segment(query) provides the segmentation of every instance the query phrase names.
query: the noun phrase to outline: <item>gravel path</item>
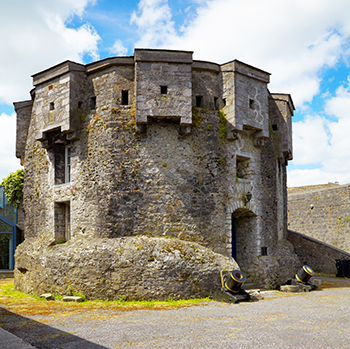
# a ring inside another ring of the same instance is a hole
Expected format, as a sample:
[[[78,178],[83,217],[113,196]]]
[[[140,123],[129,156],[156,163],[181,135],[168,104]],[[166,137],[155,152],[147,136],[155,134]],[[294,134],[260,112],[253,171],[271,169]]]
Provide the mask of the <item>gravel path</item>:
[[[289,293],[283,294],[273,291],[267,292],[263,301],[235,304],[210,302],[195,306],[173,310],[143,310],[119,312],[106,310],[72,315],[68,317],[40,316],[31,316],[25,330],[19,325],[24,318],[17,315],[7,322],[5,328],[38,348],[62,349],[75,348],[93,349],[114,348],[270,348],[350,348],[350,287],[324,289],[308,293]],[[6,314],[8,320],[13,314]]]

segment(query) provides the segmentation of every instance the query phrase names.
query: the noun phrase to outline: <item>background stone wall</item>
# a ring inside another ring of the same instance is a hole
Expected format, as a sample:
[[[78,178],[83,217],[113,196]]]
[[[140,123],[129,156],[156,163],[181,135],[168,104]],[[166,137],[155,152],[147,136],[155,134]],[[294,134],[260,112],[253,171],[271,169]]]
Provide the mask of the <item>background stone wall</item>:
[[[288,189],[288,225],[289,229],[296,231],[321,241],[346,252],[350,252],[350,224],[349,226],[350,210],[349,185],[336,185],[332,183],[328,185],[291,188]]]
[[[293,245],[295,252],[298,256],[302,265],[308,265],[316,272],[326,273],[336,275],[337,271],[336,264],[336,259],[350,259],[350,254],[336,248],[313,238],[288,229],[288,239]]]

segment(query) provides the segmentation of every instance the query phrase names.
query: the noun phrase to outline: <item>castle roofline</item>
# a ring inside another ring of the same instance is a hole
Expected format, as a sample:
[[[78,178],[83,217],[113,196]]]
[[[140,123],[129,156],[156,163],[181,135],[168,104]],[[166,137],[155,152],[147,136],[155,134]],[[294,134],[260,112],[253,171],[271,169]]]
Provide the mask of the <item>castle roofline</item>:
[[[293,115],[294,110],[296,110],[295,106],[294,105],[293,100],[290,94],[280,93],[270,93],[271,97],[276,100],[282,100],[287,102],[291,112],[291,115]]]
[[[117,57],[110,57],[94,62],[90,63],[85,66],[86,67],[86,71],[88,74],[100,70],[105,69],[111,66],[118,65],[134,65],[134,56],[121,56]]]
[[[222,72],[234,72],[239,73],[264,82],[269,83],[271,74],[265,71],[235,59],[235,60],[230,61],[225,63],[221,65],[221,68]]]
[[[193,60],[192,58],[193,54],[193,51],[168,50],[158,49],[146,49],[140,48],[142,49],[135,48],[134,53],[134,58],[135,62],[141,61],[142,62],[158,62],[177,63],[192,64]]]
[[[303,186],[289,187],[287,188],[288,194],[289,197],[293,196],[304,195],[306,193],[322,191],[330,190],[334,189],[350,187],[350,183],[345,184],[341,184],[329,182],[327,184],[307,185]]]
[[[68,60],[65,61],[47,69],[32,75],[33,81],[33,85],[36,86],[51,79],[62,75],[67,73],[71,71],[85,71],[85,65]]]

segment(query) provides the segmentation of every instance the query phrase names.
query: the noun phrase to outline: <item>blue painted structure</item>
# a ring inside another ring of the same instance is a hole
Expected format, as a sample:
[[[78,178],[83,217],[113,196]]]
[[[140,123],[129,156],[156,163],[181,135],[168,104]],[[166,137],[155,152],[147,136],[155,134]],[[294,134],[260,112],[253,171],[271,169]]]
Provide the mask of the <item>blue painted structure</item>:
[[[18,229],[16,225],[18,216],[17,208],[12,205],[8,203],[7,197],[5,196],[2,185],[0,188],[0,270],[14,270],[14,255],[17,244],[17,239],[16,234]]]
[[[232,233],[231,237],[232,251],[232,259],[233,257],[236,261],[237,253],[237,245],[236,234],[237,226],[236,219],[232,214]]]

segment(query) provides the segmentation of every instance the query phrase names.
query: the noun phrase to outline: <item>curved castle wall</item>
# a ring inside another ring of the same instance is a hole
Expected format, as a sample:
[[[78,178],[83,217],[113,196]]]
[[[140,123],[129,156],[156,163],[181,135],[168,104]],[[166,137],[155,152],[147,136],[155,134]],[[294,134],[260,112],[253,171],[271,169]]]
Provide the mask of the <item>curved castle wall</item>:
[[[144,236],[150,239],[158,237],[194,242],[224,256],[229,264],[235,249],[238,264],[255,282],[266,285],[280,283],[294,273],[298,262],[286,240],[286,198],[285,167],[291,153],[291,146],[288,142],[288,123],[293,111],[290,95],[271,95],[267,89],[269,74],[236,61],[221,66],[215,63],[192,61],[192,53],[183,51],[135,50],[135,57],[111,58],[84,66],[71,62],[65,62],[33,76],[35,88],[28,127],[23,127],[16,152],[25,162],[25,240],[16,253],[23,266],[33,250],[51,250],[61,244],[67,255],[79,253],[76,241],[110,238]],[[38,287],[29,284],[39,272],[35,268],[24,270],[16,269],[16,287],[35,293],[40,292]],[[27,118],[28,110],[17,106],[18,118]],[[109,267],[97,271],[106,279]],[[54,287],[51,281],[41,285],[40,289]],[[249,191],[253,198],[248,203],[246,195]],[[83,283],[79,283],[79,291],[84,292]],[[233,228],[233,221],[237,222],[236,232]],[[45,258],[39,252],[35,258]],[[277,108],[276,101],[285,107]],[[23,137],[27,141],[23,149]]]

